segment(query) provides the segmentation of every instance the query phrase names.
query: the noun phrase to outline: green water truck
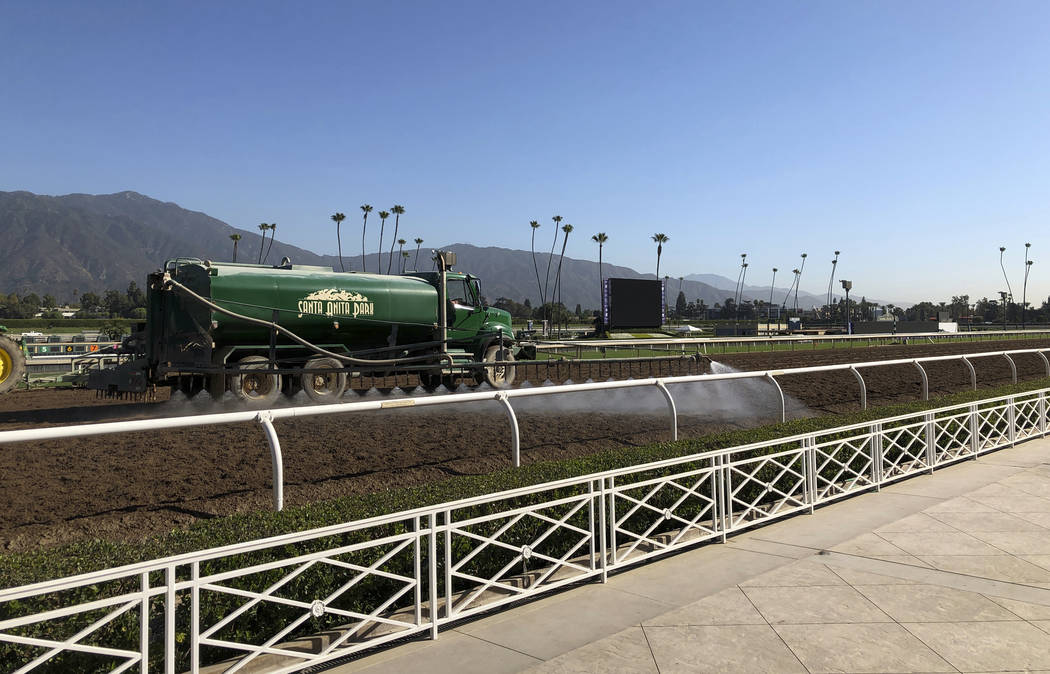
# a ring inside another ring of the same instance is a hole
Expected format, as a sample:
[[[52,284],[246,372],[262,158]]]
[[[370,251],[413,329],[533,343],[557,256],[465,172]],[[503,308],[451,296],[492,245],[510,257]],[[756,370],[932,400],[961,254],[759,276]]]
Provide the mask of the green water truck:
[[[302,392],[315,401],[337,400],[345,391],[350,377],[416,374],[424,387],[450,386],[463,379],[502,388],[514,382],[514,360],[535,355],[534,347],[514,342],[509,312],[483,305],[479,278],[452,270],[456,254],[438,250],[434,257],[436,271],[387,275],[356,272],[335,272],[329,267],[294,265],[286,259],[276,266],[214,262],[191,258],[171,259],[147,281],[147,318],[143,327],[124,340],[121,349],[125,363],[89,373],[87,386],[109,394],[145,394],[157,386],[171,386],[191,396],[205,389],[215,398],[229,392],[245,402],[272,404],[281,394]]]

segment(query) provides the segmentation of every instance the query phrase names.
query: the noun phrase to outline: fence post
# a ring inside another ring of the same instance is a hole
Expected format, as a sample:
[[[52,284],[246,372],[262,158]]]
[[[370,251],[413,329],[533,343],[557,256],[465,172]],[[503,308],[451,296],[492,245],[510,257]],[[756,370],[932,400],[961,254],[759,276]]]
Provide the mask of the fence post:
[[[876,491],[881,491],[883,462],[884,460],[884,437],[882,423],[873,423],[871,427],[872,439],[872,479],[875,485]]]
[[[175,591],[176,583],[176,567],[172,564],[165,569],[165,668],[166,674],[175,674],[176,656],[175,646],[176,642],[176,595]]]
[[[429,540],[428,568],[429,584],[429,599],[430,637],[435,641],[438,637],[438,613],[439,599],[437,578],[438,568],[437,541],[438,532],[437,525],[437,513],[435,511],[430,513],[428,522],[430,531]]]
[[[656,378],[655,385],[665,397],[671,416],[671,425],[672,441],[678,441],[678,436],[677,413],[675,402],[666,386],[662,380]]]
[[[727,538],[727,534],[732,522],[732,510],[730,506],[731,500],[731,480],[728,465],[728,455],[724,453],[718,456],[718,473],[719,477],[718,482],[721,522],[721,542],[726,544]]]
[[[500,391],[495,394],[495,400],[499,402],[504,408],[507,414],[510,423],[511,439],[511,455],[512,463],[515,468],[520,467],[520,431],[515,412],[505,391]]]
[[[1016,441],[1016,403],[1015,396],[1010,396],[1008,400],[1007,408],[1008,438],[1009,446],[1015,445]]]
[[[140,579],[141,602],[139,615],[140,627],[140,637],[141,671],[144,674],[148,674],[149,650],[149,640],[150,604],[151,600],[149,592],[150,587],[149,582],[149,571],[142,573]],[[196,662],[196,644],[195,639],[192,645],[193,649],[194,662]]]
[[[805,457],[804,462],[806,467],[805,474],[805,478],[807,482],[807,495],[809,503],[809,514],[813,514],[815,510],[815,506],[818,496],[817,482],[816,451],[816,441],[814,436],[808,436],[802,440]]]
[[[973,403],[969,405],[970,415],[971,451],[975,461],[981,447],[979,413],[979,408],[977,403]]]
[[[1047,432],[1047,409],[1045,393],[1039,393],[1038,400],[1038,413],[1039,429],[1040,435],[1045,435]]]
[[[615,477],[611,476],[608,479],[608,499],[607,503],[608,513],[608,539],[607,541],[609,558],[613,567],[617,565],[616,509],[615,496]]]
[[[283,458],[279,440],[272,422],[272,413],[267,410],[256,415],[256,420],[263,428],[271,453],[273,476],[273,497],[274,509],[280,512],[283,508]]]
[[[934,413],[925,413],[924,418],[926,423],[925,428],[926,451],[927,473],[932,474],[934,470],[934,466],[936,462],[936,433],[934,417]]]
[[[606,486],[607,478],[601,478],[600,484],[599,507],[599,532],[600,536],[599,540],[600,544],[599,548],[601,571],[601,582],[606,583],[608,579],[607,559],[608,555],[608,550],[606,526]]]

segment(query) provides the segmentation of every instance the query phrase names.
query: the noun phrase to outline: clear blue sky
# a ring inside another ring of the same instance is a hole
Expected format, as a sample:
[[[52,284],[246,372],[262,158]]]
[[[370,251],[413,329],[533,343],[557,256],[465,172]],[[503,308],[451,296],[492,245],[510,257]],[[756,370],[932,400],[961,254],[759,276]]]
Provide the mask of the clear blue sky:
[[[566,254],[596,259],[592,233],[607,232],[606,260],[651,272],[655,266],[655,231],[669,235],[660,271],[674,276],[706,271],[735,278],[741,251],[750,253],[749,281],[767,282],[771,266],[787,271],[809,252],[802,288],[823,293],[834,248],[842,250],[840,276],[854,279],[854,292],[888,301],[947,300],[953,292],[988,297],[1004,287],[997,248],[1004,244],[1015,295],[1020,296],[1024,241],[1033,243],[1029,298],[1047,298],[1050,281],[1050,2],[636,2],[404,2],[31,2],[0,0],[0,189],[53,194],[134,190],[247,227],[276,221],[278,238],[320,252],[335,252],[333,211],[347,213],[346,232],[359,232],[360,204],[406,206],[402,232],[432,245],[457,241],[529,249],[529,220],[540,220],[539,247],[549,249],[556,212],[575,227]]]

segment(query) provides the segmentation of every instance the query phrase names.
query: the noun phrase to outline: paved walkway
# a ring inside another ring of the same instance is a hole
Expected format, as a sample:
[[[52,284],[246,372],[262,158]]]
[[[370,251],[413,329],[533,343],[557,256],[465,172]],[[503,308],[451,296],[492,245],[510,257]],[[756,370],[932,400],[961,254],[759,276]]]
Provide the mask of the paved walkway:
[[[1050,670],[1050,439],[1032,441],[867,494],[758,530],[617,574],[606,584],[590,584],[443,632],[438,640],[413,642],[333,669],[340,674],[401,672],[456,673],[546,672],[985,672]]]

